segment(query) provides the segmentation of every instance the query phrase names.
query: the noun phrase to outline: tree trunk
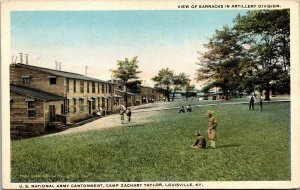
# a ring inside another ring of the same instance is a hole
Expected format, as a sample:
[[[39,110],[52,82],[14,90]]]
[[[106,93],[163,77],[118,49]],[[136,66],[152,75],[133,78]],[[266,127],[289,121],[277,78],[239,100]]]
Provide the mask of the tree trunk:
[[[167,88],[167,97],[169,103],[170,101],[170,90],[168,86]]]
[[[175,89],[174,89],[172,97],[172,101],[174,101],[175,93],[176,92]]]
[[[127,111],[127,106],[128,102],[127,97],[127,87],[125,85],[125,107]]]
[[[265,95],[265,101],[271,100],[270,99],[270,89],[269,82],[266,83],[266,89],[265,87],[266,92]]]

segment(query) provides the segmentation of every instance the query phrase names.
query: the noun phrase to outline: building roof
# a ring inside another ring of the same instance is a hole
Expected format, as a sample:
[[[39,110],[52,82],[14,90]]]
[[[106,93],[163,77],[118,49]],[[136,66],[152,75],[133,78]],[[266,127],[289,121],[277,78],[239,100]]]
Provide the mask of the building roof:
[[[39,90],[26,87],[23,86],[13,85],[11,83],[10,88],[10,92],[14,92],[14,93],[23,95],[39,99],[43,100],[48,101],[62,100],[66,98],[65,97],[59,96],[54,94]]]
[[[91,77],[83,76],[85,75],[69,72],[58,70],[46,68],[36,66],[25,64],[18,63],[15,65],[31,69],[40,71],[48,73],[56,76],[60,76],[73,79],[77,79],[81,80],[92,81],[104,83],[114,84],[113,83],[98,79],[96,79]]]

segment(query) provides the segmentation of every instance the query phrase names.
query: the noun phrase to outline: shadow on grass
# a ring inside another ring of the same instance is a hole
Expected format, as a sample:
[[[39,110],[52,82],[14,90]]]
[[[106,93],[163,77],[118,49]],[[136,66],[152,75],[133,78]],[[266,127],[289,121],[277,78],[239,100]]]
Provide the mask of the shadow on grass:
[[[128,123],[123,124],[128,127],[138,127],[145,126],[145,124],[136,122],[131,122],[130,124]]]
[[[241,145],[239,144],[226,144],[224,145],[220,145],[216,147],[219,148],[227,148],[234,147],[238,147]]]

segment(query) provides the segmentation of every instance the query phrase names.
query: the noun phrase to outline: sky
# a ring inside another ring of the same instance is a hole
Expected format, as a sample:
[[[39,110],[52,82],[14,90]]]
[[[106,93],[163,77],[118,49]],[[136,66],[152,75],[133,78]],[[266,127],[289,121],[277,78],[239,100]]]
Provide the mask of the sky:
[[[203,45],[214,35],[216,29],[220,30],[226,25],[231,26],[233,20],[238,13],[244,14],[246,11],[232,10],[186,10],[182,11],[176,10],[138,10],[134,11],[15,11],[11,12],[11,54],[19,59],[19,53],[28,54],[28,64],[55,69],[55,61],[62,62],[62,70],[81,74],[85,74],[85,66],[88,67],[87,75],[98,79],[107,80],[111,79],[111,69],[117,69],[117,60],[131,59],[137,55],[139,63],[139,69],[143,72],[139,75],[144,85],[153,86],[154,82],[150,79],[155,76],[160,69],[168,67],[176,74],[183,72],[189,75],[196,88],[200,88],[202,84],[195,81],[195,72],[198,67],[196,64],[199,56],[198,52],[205,52]]]

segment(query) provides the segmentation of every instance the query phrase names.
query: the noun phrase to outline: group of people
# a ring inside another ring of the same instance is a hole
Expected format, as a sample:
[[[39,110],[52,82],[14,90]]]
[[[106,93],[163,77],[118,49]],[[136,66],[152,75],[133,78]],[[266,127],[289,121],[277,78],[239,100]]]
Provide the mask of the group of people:
[[[208,138],[210,141],[210,147],[214,149],[216,148],[216,141],[217,137],[216,133],[217,121],[213,115],[213,111],[209,110],[208,110],[206,114],[208,118],[208,125],[207,123],[208,131],[207,129]],[[206,148],[206,140],[202,133],[199,131],[198,130],[195,134],[196,136],[196,140],[194,144],[190,146],[192,147],[190,148],[199,148],[201,149]]]
[[[254,106],[255,98],[252,94],[252,96],[248,97],[249,103],[249,110],[254,110]],[[260,107],[261,112],[263,108],[263,99],[264,98],[260,97],[259,101]]]
[[[178,114],[179,113],[192,112],[192,106],[189,104],[185,112],[185,107],[183,106],[178,110]]]
[[[121,120],[121,124],[125,124],[125,120],[124,122],[125,118],[125,114],[126,114],[128,121],[128,123],[131,123],[131,117],[132,113],[130,108],[126,109],[125,106],[121,105],[120,106],[120,112]]]

